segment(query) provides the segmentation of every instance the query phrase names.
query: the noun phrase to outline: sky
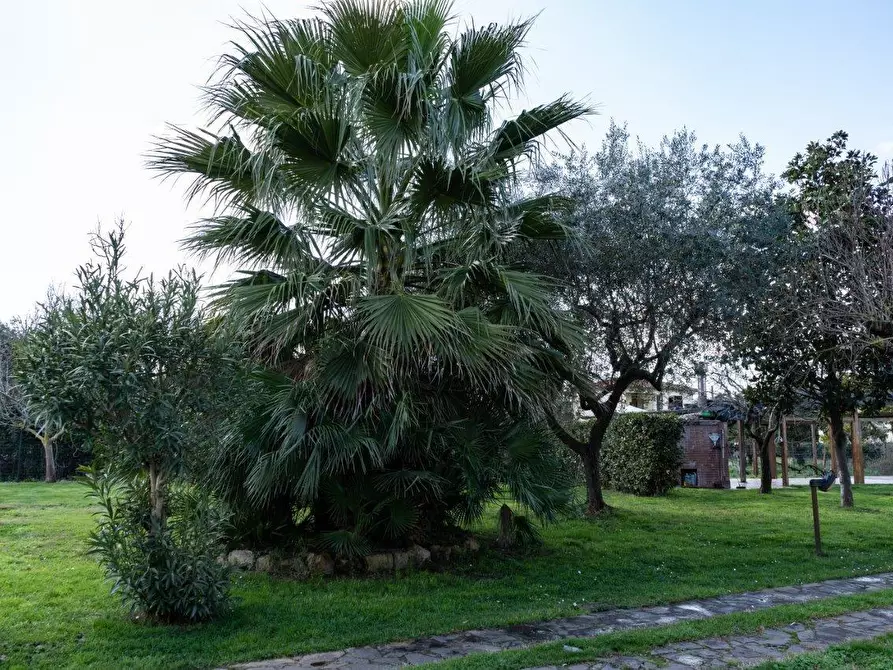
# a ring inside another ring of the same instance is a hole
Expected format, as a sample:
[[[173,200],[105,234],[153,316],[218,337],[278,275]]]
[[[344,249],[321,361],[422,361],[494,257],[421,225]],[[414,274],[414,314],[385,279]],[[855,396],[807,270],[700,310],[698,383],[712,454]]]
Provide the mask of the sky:
[[[177,243],[201,213],[199,206],[185,207],[183,185],[159,182],[144,167],[152,136],[162,134],[168,122],[194,127],[202,124],[198,87],[206,81],[233,34],[226,22],[263,9],[280,18],[308,15],[320,0],[155,0],[141,3],[116,0],[0,0],[0,118],[7,158],[0,162],[0,193],[5,213],[0,224],[0,321],[28,313],[51,285],[71,285],[73,269],[89,258],[88,232],[121,216],[128,222],[129,266],[159,273],[188,260]],[[512,112],[569,93],[596,106],[600,114],[567,129],[575,143],[597,145],[611,118],[628,123],[630,132],[651,143],[685,125],[707,143],[733,143],[741,133],[767,147],[767,169],[778,174],[797,150],[842,128],[850,133],[851,145],[893,159],[893,96],[888,63],[893,1],[751,0],[744,2],[704,0],[456,0],[455,11],[478,24],[539,15],[529,35],[527,92]]]

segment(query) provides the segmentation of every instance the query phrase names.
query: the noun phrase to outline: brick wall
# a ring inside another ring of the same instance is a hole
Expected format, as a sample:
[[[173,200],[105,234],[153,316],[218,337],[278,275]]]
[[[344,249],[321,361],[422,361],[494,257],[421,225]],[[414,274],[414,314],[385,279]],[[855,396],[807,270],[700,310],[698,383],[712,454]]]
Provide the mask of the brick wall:
[[[683,483],[687,474],[689,478],[689,486],[693,485],[691,479],[693,470],[696,474],[698,488],[730,488],[728,460],[729,449],[725,422],[712,420],[698,420],[685,423],[682,439],[685,452],[679,480]],[[709,435],[715,432],[721,436],[715,449]]]

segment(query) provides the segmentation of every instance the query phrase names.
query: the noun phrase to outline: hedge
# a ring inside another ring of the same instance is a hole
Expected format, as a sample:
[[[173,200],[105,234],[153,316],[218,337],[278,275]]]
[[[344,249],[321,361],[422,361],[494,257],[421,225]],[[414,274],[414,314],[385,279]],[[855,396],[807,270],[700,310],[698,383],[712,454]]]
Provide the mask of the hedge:
[[[684,453],[681,441],[683,426],[679,417],[673,414],[658,414],[632,413],[617,416],[612,422],[605,437],[601,458],[603,484],[608,488],[641,496],[651,496],[664,494],[679,483],[679,473]]]

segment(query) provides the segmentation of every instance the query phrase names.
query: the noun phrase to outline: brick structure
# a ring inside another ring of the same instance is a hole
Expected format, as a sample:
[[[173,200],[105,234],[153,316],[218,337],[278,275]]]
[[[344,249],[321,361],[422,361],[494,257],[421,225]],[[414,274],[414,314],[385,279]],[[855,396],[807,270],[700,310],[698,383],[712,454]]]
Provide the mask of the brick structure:
[[[693,420],[685,422],[682,443],[684,447],[684,455],[680,475],[681,486],[704,488],[731,488],[729,473],[727,433],[725,422],[713,420]],[[718,436],[714,445],[711,435]]]

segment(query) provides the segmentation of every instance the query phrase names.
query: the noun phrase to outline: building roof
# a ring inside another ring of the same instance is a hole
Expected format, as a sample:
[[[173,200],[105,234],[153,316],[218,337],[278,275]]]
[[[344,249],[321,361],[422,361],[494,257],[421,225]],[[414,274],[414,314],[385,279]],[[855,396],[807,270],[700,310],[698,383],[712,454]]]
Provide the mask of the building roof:
[[[679,393],[693,395],[697,393],[697,389],[680,383],[672,382],[665,382],[661,391],[663,393]],[[628,387],[627,392],[648,393],[658,393],[648,382],[642,380],[636,380]],[[596,386],[607,390],[613,386],[614,382],[610,380],[596,382]]]

